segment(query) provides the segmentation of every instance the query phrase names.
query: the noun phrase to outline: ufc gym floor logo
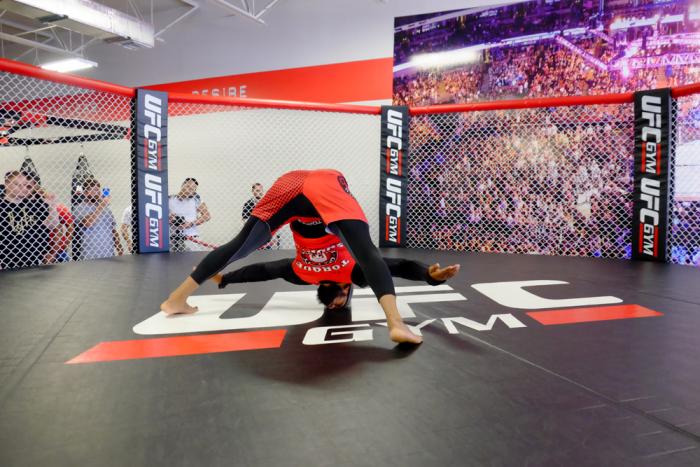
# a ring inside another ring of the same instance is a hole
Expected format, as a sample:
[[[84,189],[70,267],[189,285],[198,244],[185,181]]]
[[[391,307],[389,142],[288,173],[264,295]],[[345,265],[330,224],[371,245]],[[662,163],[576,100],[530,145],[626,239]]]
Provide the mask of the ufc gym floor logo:
[[[195,296],[188,301],[200,309],[196,314],[170,317],[160,312],[134,326],[133,331],[140,335],[189,335],[124,341],[102,342],[66,363],[81,363],[277,348],[281,347],[286,333],[284,328],[312,323],[320,319],[324,312],[316,300],[315,290],[276,292],[258,313],[253,316],[234,318],[221,318],[223,314],[244,297],[245,293]],[[528,289],[557,285],[568,285],[568,282],[553,280],[532,280],[472,284],[471,288],[512,312],[489,315],[487,320],[475,320],[464,316],[433,318],[409,326],[419,335],[426,326],[434,326],[449,334],[458,334],[460,329],[482,332],[491,331],[498,323],[510,329],[526,328],[535,325],[555,325],[662,316],[663,314],[636,304],[624,305],[619,297],[603,296],[556,299],[545,298]],[[355,290],[350,318],[358,324],[314,327],[307,330],[302,345],[313,346],[374,340],[377,329],[385,329],[384,315],[370,288]],[[397,304],[402,317],[409,321],[416,317],[411,305],[419,303],[466,302],[467,298],[447,285],[397,287]],[[530,319],[514,314],[515,310],[524,312]]]

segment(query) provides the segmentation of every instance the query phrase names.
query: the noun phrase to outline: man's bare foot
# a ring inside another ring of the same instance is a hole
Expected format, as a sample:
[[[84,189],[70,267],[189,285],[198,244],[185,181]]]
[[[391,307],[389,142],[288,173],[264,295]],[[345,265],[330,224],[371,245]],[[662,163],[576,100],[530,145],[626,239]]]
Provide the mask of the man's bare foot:
[[[418,336],[411,332],[405,324],[395,325],[389,328],[390,335],[390,339],[395,342],[400,343],[420,344],[423,340],[422,337]]]
[[[186,300],[180,300],[169,298],[161,304],[160,308],[166,315],[183,314],[190,314],[194,313],[198,311],[198,307],[193,307],[187,304]]]

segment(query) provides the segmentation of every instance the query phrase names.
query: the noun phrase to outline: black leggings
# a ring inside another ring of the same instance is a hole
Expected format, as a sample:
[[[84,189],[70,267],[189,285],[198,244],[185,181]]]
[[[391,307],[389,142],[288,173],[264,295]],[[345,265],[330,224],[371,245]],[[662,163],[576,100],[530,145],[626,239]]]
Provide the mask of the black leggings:
[[[191,275],[194,281],[201,284],[231,263],[245,257],[271,240],[271,233],[281,226],[291,217],[297,216],[312,217],[318,217],[318,213],[306,198],[300,195],[285,206],[267,222],[261,220],[255,217],[250,217],[240,232],[234,239],[211,252],[200,262]],[[330,224],[328,229],[342,240],[363,272],[367,281],[378,299],[386,295],[395,295],[394,285],[389,269],[371,240],[368,226],[365,222],[357,220],[341,220]]]
[[[308,199],[302,195],[298,195],[285,205],[266,222],[252,216],[247,221],[243,228],[234,239],[210,252],[195,269],[191,275],[192,279],[201,284],[233,262],[247,256],[254,251],[268,243],[272,238],[271,233],[278,229],[289,219],[294,216],[319,217],[319,214]]]
[[[379,251],[372,242],[368,224],[359,220],[342,220],[330,224],[328,229],[341,239],[361,269],[368,283],[378,299],[385,295],[396,295],[390,270],[384,261]]]
[[[224,268],[229,264],[237,260],[245,257],[271,240],[271,231],[268,224],[254,217],[250,217],[240,232],[234,239],[210,252],[197,266],[190,276],[197,284],[201,284]]]

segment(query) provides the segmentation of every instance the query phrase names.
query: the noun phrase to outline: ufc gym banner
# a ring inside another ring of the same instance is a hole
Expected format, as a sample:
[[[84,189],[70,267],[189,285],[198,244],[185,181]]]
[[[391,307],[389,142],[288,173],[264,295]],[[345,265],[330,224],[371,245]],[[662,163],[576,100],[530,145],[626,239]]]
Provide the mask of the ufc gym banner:
[[[635,153],[633,225],[632,232],[632,258],[662,262],[666,260],[666,243],[668,223],[669,175],[671,140],[671,89],[659,89],[657,90],[636,92],[634,98],[635,124]]]
[[[409,131],[409,114],[408,107],[402,106],[381,106],[381,142],[380,157],[381,161],[380,176],[380,247],[399,247],[406,245],[407,199]]]
[[[142,89],[137,89],[135,158],[137,167],[137,190],[139,246],[139,253],[169,252],[169,242],[167,164],[167,131],[168,93]]]

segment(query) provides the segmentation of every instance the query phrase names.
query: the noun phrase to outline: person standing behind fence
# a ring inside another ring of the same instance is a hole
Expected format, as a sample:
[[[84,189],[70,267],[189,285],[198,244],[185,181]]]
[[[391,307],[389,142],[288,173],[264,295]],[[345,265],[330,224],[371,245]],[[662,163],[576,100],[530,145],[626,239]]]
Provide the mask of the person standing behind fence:
[[[252,185],[252,191],[253,197],[246,201],[243,206],[242,211],[241,217],[243,222],[247,221],[250,217],[255,206],[262,198],[264,194],[264,190],[261,183],[257,182]]]
[[[74,208],[75,222],[83,228],[82,247],[82,254],[81,259],[94,259],[114,256],[115,249],[120,256],[124,253],[117,234],[114,216],[109,208],[111,196],[104,196],[99,182],[93,178],[89,178],[83,183],[84,197]]]
[[[46,263],[60,262],[67,262],[71,259],[68,253],[68,248],[71,243],[74,231],[73,216],[68,207],[60,203],[55,205],[59,220],[57,227],[50,232],[50,240],[51,246]]]
[[[50,207],[43,198],[34,195],[35,187],[35,182],[27,173],[16,171],[6,173],[4,181],[5,186],[0,197],[0,269],[10,269],[35,266],[41,264],[49,247],[48,243],[45,238],[46,229],[52,227],[53,218],[50,214]]]
[[[262,183],[257,182],[252,185],[252,193],[253,197],[246,201],[243,206],[241,217],[244,224],[250,217],[254,208],[264,195],[264,189]],[[262,249],[269,250],[274,246],[279,250],[280,242],[280,235],[276,234],[274,238],[267,244],[260,248]]]
[[[52,234],[60,225],[60,217],[58,209],[58,203],[56,195],[48,192],[41,186],[39,176],[33,172],[27,172],[32,189],[31,195],[37,203],[43,202],[47,205],[49,214],[45,221],[36,230],[34,241],[38,248],[42,250],[43,254],[40,262],[43,264],[50,264],[54,262],[53,245],[53,239]]]
[[[133,243],[131,238],[132,226],[132,206],[127,206],[123,212],[122,216],[122,220],[121,224],[119,228],[119,233],[121,237],[124,241],[126,245],[128,254],[133,254]]]
[[[179,192],[177,195],[169,197],[169,202],[171,233],[171,251],[201,251],[205,249],[197,242],[200,234],[198,226],[207,222],[212,218],[205,203],[202,202],[201,197],[197,194],[198,182],[195,178],[187,178],[183,183]]]

